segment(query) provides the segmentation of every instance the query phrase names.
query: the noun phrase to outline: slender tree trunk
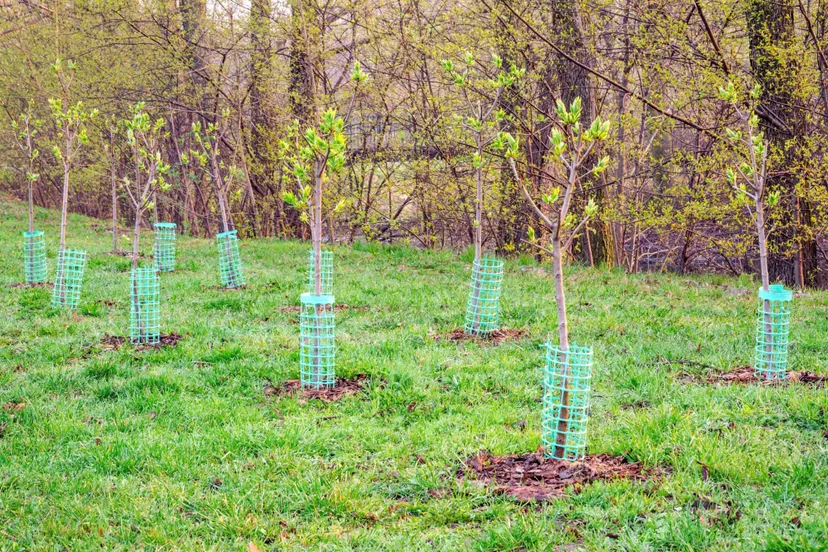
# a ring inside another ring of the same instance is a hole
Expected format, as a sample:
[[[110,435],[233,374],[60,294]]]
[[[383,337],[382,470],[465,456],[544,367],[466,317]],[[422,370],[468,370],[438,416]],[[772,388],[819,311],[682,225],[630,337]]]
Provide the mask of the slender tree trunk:
[[[560,356],[559,360],[562,373],[561,384],[563,389],[562,394],[556,440],[555,455],[558,459],[564,457],[570,415],[569,408],[570,401],[569,390],[568,357],[568,329],[564,287],[562,247],[558,228],[552,240],[553,264],[557,310]]]
[[[116,168],[113,161],[111,168],[111,205],[112,227],[113,253],[118,252],[118,231],[117,226],[118,212],[117,183]]]
[[[135,205],[135,218],[133,231],[132,256],[132,267],[133,271],[137,268],[139,255],[140,235],[140,227],[142,215],[142,211],[139,206]]]
[[[69,182],[70,168],[68,162],[64,160],[64,175],[62,193],[61,225],[60,240],[60,252],[66,249],[66,233],[68,213],[68,202]]]
[[[29,233],[34,233],[34,203],[33,190],[34,184],[32,180],[28,180],[28,176],[27,175],[28,185],[28,221]]]
[[[28,206],[29,228],[30,233],[34,233],[34,180],[30,179],[30,175],[34,174],[33,157],[32,132],[29,126],[29,117],[27,113],[25,121],[26,132],[27,162],[28,169],[26,177],[28,188]]]
[[[483,197],[482,167],[477,167],[475,170],[476,196],[475,201],[475,232],[474,236],[475,254],[475,262],[480,262],[482,254]],[[480,133],[477,133],[476,140],[476,149],[478,158],[482,159],[483,152],[482,137]]]
[[[760,270],[763,290],[768,293],[770,283],[767,242],[765,230],[765,223],[763,205],[761,197],[762,189],[757,190],[755,205],[756,215],[757,234],[760,256]],[[766,299],[763,302],[763,310],[764,332],[767,342],[765,346],[765,352],[767,359],[771,359],[773,352],[773,332],[772,317],[770,313],[770,301]]]
[[[321,255],[322,212],[322,180],[320,172],[320,161],[317,159],[314,164],[314,184],[315,188],[314,201],[314,217],[313,222],[314,230],[312,238],[313,239],[314,261],[314,291],[317,296],[322,295]]]

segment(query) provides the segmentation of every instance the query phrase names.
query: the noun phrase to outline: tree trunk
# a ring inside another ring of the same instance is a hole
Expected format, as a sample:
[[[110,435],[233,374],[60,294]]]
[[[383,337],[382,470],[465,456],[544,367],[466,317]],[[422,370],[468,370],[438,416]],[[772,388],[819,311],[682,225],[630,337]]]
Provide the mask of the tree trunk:
[[[796,45],[794,10],[796,5],[790,0],[749,0],[747,14],[751,70],[762,91],[756,110],[766,139],[773,150],[781,155],[779,170],[769,170],[766,190],[780,190],[782,197],[777,208],[784,211],[773,221],[776,228],[769,240],[768,267],[770,280],[780,280],[791,286],[796,283],[796,257],[800,257],[802,266],[816,267],[817,260],[815,243],[808,237],[802,240],[797,239],[797,186],[799,179],[795,170],[789,170],[797,165],[797,145],[805,140],[806,122],[801,103],[796,96],[799,68],[798,59],[788,60],[787,55]],[[811,284],[815,282],[815,270],[802,275]],[[803,211],[810,211],[810,205],[803,205]]]
[[[111,166],[111,207],[112,227],[113,253],[118,251],[118,245],[117,216],[118,212],[117,205],[117,181],[116,168],[114,160],[114,151],[112,151],[113,159]]]
[[[253,232],[257,234],[255,196],[266,196],[275,167],[271,146],[275,131],[272,121],[267,115],[273,107],[269,105],[268,91],[272,75],[271,66],[271,33],[270,26],[272,6],[270,0],[252,0],[250,15],[250,37],[252,48],[249,67],[250,79],[250,132],[247,144],[251,162],[245,164],[253,218]],[[281,198],[281,189],[276,188],[275,193],[277,198]],[[277,199],[277,204],[282,202]]]
[[[182,18],[183,35],[186,42],[186,54],[189,59],[191,69],[190,74],[193,96],[190,98],[195,100],[195,107],[200,110],[202,114],[206,111],[204,102],[207,80],[205,74],[206,64],[199,49],[201,44],[203,31],[203,22],[206,16],[206,0],[179,0],[179,8]]]
[[[66,249],[66,232],[68,212],[68,202],[69,182],[70,168],[68,162],[65,160],[63,164],[64,168],[64,175],[62,193],[61,223],[60,240],[60,252]]]
[[[581,65],[591,68],[595,65],[595,61],[588,49],[584,36],[578,0],[551,0],[550,5],[553,34],[558,45],[566,52],[570,52]],[[594,86],[590,73],[584,67],[561,56],[555,56],[554,68],[560,91],[561,100],[568,106],[577,98],[581,97],[582,105],[581,126],[588,126],[596,116],[596,102]],[[611,252],[606,251],[612,242],[608,227],[599,218],[594,223],[596,231],[594,243],[590,243],[589,233],[585,231],[581,239],[582,247],[581,260],[591,264],[604,262],[610,259]],[[585,200],[592,198],[600,207],[606,194],[603,187],[586,195]],[[586,167],[592,167],[597,151],[584,161]]]
[[[562,250],[561,240],[557,230],[552,240],[553,254],[553,265],[558,321],[558,325],[560,356],[559,360],[562,372],[561,386],[563,390],[561,398],[560,411],[556,437],[555,458],[564,458],[568,428],[570,399],[569,395],[568,352],[568,330],[564,286]]]

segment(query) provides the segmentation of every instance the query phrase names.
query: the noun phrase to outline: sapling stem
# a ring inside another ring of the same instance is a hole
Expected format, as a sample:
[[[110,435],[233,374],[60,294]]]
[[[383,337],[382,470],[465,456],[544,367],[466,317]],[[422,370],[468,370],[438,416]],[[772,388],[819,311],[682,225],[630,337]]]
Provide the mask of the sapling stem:
[[[542,210],[529,193],[518,170],[515,158],[519,155],[517,140],[505,132],[498,140],[501,146],[507,149],[506,156],[524,198],[542,223],[551,233],[552,259],[558,327],[558,364],[560,368],[561,390],[553,458],[565,459],[568,448],[569,427],[571,416],[571,394],[570,353],[563,262],[564,253],[582,228],[587,228],[588,221],[597,211],[597,206],[590,201],[580,222],[576,226],[570,219],[570,210],[574,193],[584,176],[601,173],[607,166],[610,158],[603,157],[596,166],[584,172],[580,171],[584,162],[597,142],[607,138],[609,130],[609,122],[602,122],[598,116],[588,129],[581,128],[579,124],[581,109],[580,99],[576,99],[568,111],[562,102],[558,101],[557,110],[560,121],[560,129],[554,128],[551,135],[552,146],[551,157],[556,158],[561,168],[558,175],[553,177],[556,187],[540,197],[549,205],[560,205],[555,215],[549,215]],[[534,241],[534,231],[530,235],[530,241]],[[564,241],[565,231],[569,237]]]

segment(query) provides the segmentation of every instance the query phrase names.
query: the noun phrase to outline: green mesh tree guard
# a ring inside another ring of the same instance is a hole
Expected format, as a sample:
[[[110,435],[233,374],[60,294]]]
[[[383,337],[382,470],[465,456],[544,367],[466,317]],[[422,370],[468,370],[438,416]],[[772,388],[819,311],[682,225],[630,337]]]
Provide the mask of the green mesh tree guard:
[[[586,447],[588,414],[589,413],[592,363],[592,348],[571,345],[566,352],[562,352],[559,347],[547,342],[547,346],[542,419],[542,440],[545,457],[561,460],[576,461],[584,456]]]
[[[300,361],[301,381],[303,388],[312,388],[317,389],[334,386],[335,382],[335,333],[334,310],[334,297],[330,295],[317,296],[309,293],[301,294],[300,331]]]
[[[219,264],[222,286],[229,289],[241,287],[245,285],[238,244],[237,231],[232,229],[232,231],[221,233],[216,236],[219,258]]]
[[[174,272],[176,263],[175,256],[176,224],[171,223],[162,222],[155,224],[154,259],[158,272]]]
[[[333,292],[333,253],[330,251],[321,251],[321,271],[322,295],[331,295]],[[309,271],[307,292],[311,294],[315,294],[315,260],[314,249],[309,250]]]
[[[160,340],[160,293],[159,276],[155,267],[139,267],[132,271],[130,294],[131,298],[130,323],[130,339],[132,343],[149,344],[157,344]]]
[[[47,279],[47,271],[44,233],[41,231],[34,232],[24,232],[24,270],[26,283],[30,285],[44,283]]]
[[[792,298],[792,291],[785,289],[783,285],[769,285],[769,291],[759,290],[755,353],[754,372],[757,377],[772,380],[781,380],[786,378],[789,337],[789,327],[791,311],[790,306]]]
[[[79,250],[60,250],[58,256],[58,260],[52,298],[52,307],[57,308],[68,308],[73,310],[78,307],[86,263],[86,252]]]
[[[471,335],[487,336],[499,327],[499,305],[503,276],[504,262],[491,256],[483,256],[478,262],[474,262],[465,319],[465,332]]]

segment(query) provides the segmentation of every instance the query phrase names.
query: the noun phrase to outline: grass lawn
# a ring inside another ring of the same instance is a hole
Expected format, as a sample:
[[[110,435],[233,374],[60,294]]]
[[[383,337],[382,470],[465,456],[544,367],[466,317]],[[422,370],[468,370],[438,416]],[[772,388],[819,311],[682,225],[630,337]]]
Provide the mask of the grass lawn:
[[[112,245],[106,222],[71,216],[68,246],[86,249],[90,255],[79,312],[75,315],[50,309],[50,290],[9,287],[23,280],[22,239],[27,215],[23,204],[0,203],[0,462],[0,550],[246,550],[251,541],[261,550],[705,550],[827,550],[828,544],[828,390],[804,386],[713,386],[686,382],[681,371],[701,376],[752,362],[757,282],[718,276],[635,275],[570,267],[567,276],[572,342],[594,346],[595,360],[589,453],[612,453],[670,471],[660,482],[598,484],[541,505],[524,504],[454,476],[463,459],[485,448],[497,455],[532,452],[539,446],[542,344],[556,323],[551,275],[528,259],[507,261],[502,304],[502,325],[528,331],[528,339],[496,346],[435,341],[434,336],[462,326],[469,273],[469,257],[370,244],[334,248],[336,303],[365,308],[337,312],[337,375],[369,374],[373,380],[364,393],[330,403],[267,395],[264,389],[298,377],[298,313],[279,310],[296,304],[305,284],[309,244],[264,239],[241,242],[247,289],[233,292],[220,291],[216,248],[212,241],[178,237],[178,272],[162,275],[162,331],[185,335],[177,347],[150,351],[94,349],[106,334],[127,335],[129,259],[105,254]],[[810,291],[794,298],[791,369],[828,373],[828,293]],[[36,226],[46,232],[50,279],[54,276],[60,214],[39,209]],[[151,253],[152,236],[145,232],[142,250]]]

